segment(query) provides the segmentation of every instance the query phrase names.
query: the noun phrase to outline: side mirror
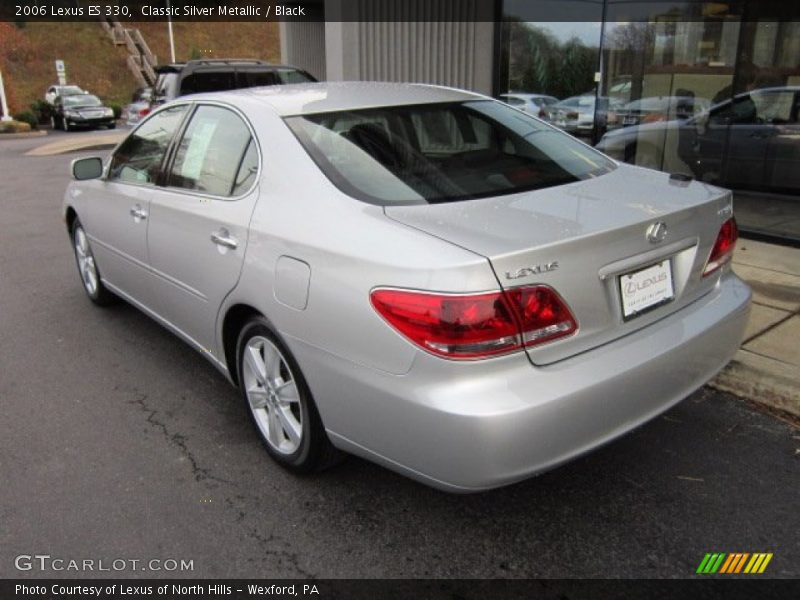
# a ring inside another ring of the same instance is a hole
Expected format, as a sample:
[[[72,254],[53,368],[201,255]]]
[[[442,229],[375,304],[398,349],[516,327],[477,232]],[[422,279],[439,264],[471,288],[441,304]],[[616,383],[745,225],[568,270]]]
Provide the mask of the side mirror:
[[[74,159],[71,164],[71,172],[74,179],[79,181],[100,178],[103,172],[103,165],[102,160],[98,157],[87,157],[89,158]]]

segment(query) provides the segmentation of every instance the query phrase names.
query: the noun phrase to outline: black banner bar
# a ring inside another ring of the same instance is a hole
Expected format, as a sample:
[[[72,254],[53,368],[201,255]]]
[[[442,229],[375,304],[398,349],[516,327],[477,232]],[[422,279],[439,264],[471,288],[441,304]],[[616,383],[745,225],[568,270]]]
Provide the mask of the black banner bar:
[[[698,600],[722,598],[729,600],[800,598],[800,582],[795,580],[772,580],[749,577],[709,577],[686,580],[336,580],[114,580],[110,579],[18,580],[0,580],[0,598],[7,600],[37,599],[44,600],[82,600],[90,598],[104,600],[156,598],[166,600],[250,600],[256,598],[283,599],[298,598],[328,600],[391,600],[395,599],[442,600],[593,600],[599,598],[646,598],[652,600],[677,598]]]
[[[499,18],[506,21],[549,22],[599,22],[605,16],[608,21],[701,21],[707,18],[739,18],[743,16],[745,5],[757,5],[758,18],[785,21],[800,19],[797,3],[786,0],[735,0],[710,4],[705,0],[405,0],[130,0],[1,0],[0,5],[0,21],[40,22],[91,21],[114,19],[122,23],[142,21],[248,21],[252,22],[297,21],[364,22],[376,21],[453,22],[494,22]]]

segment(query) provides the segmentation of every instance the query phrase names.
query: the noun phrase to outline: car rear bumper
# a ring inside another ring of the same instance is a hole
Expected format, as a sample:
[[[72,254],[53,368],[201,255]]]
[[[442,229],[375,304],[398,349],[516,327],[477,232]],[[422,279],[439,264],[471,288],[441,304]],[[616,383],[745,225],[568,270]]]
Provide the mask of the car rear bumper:
[[[112,117],[86,119],[65,118],[66,122],[70,125],[76,127],[89,127],[106,126],[114,124],[117,121]]]
[[[512,483],[561,464],[628,432],[676,404],[715,375],[730,360],[740,343],[749,313],[750,289],[730,272],[723,277],[713,291],[691,305],[635,333],[595,349],[545,367],[534,367],[522,353],[491,360],[471,362],[448,361],[420,353],[407,375],[395,376],[356,365],[290,338],[288,342],[305,373],[332,441],[339,448],[379,463],[432,486],[453,492],[472,492]]]

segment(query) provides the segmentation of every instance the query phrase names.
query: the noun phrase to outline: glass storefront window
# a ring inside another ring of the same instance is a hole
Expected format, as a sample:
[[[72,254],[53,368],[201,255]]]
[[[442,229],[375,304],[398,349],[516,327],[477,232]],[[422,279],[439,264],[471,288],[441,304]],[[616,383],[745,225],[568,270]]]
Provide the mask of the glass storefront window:
[[[615,158],[649,168],[690,174],[697,179],[732,189],[741,230],[800,239],[800,4],[741,0],[727,2],[600,0],[594,1],[504,0],[498,93],[524,92],[554,95],[561,101],[540,110],[539,116],[568,132],[582,137]]]

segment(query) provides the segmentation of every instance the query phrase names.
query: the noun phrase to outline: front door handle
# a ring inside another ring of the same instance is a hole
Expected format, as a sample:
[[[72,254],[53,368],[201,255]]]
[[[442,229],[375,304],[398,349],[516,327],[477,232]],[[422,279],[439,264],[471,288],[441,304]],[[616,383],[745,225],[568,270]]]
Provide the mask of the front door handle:
[[[211,241],[219,246],[231,249],[236,249],[238,246],[238,240],[234,237],[230,235],[227,229],[223,228],[212,233],[210,237]]]
[[[130,208],[130,215],[133,216],[135,221],[138,222],[147,218],[148,214],[146,210],[142,209],[140,205],[137,204]]]

